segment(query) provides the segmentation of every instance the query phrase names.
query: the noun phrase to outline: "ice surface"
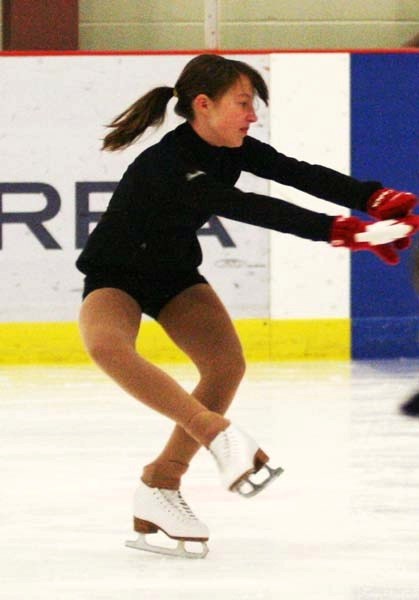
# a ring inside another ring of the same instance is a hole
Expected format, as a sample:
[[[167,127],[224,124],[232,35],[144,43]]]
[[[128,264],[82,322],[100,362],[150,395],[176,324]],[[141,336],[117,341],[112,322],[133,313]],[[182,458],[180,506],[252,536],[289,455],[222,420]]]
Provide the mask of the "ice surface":
[[[0,590],[2,598],[42,600],[305,600],[419,600],[419,421],[398,414],[398,406],[418,385],[419,360],[348,363],[340,362],[316,362],[251,365],[228,416],[239,426],[249,431],[269,454],[273,466],[283,466],[286,472],[260,496],[247,500],[221,489],[212,459],[203,449],[198,455],[184,481],[183,494],[197,515],[208,524],[211,534],[207,559],[196,561],[157,556],[124,548],[124,541],[131,538],[131,498],[142,466],[156,456],[172,427],[169,421],[131,399],[94,367],[4,367],[0,368],[1,480]],[[196,380],[195,371],[188,367],[167,366],[167,370],[190,391]]]

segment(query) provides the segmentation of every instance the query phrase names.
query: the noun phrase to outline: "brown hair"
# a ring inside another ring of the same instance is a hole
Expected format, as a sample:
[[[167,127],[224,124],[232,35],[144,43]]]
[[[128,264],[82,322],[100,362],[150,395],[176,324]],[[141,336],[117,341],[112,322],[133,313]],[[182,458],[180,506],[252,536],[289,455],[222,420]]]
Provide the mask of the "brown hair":
[[[160,125],[164,119],[168,102],[174,95],[177,100],[174,110],[180,116],[189,121],[193,119],[194,113],[192,104],[197,95],[203,93],[213,100],[220,97],[242,76],[247,76],[257,94],[267,106],[269,99],[269,94],[267,86],[261,75],[252,67],[244,62],[227,58],[213,54],[203,54],[197,56],[187,63],[180,75],[174,87],[164,86],[156,87],[140,98],[111,122],[108,126],[113,130],[106,135],[103,141],[103,149],[112,151],[128,147],[141,136],[148,127]]]

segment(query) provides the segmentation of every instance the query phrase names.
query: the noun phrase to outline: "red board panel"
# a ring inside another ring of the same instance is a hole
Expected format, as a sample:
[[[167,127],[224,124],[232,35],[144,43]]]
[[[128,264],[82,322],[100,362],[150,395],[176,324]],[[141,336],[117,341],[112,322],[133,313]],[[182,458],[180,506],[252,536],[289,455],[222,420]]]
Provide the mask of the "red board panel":
[[[78,0],[3,0],[3,50],[21,50],[25,51],[36,50],[78,50]]]

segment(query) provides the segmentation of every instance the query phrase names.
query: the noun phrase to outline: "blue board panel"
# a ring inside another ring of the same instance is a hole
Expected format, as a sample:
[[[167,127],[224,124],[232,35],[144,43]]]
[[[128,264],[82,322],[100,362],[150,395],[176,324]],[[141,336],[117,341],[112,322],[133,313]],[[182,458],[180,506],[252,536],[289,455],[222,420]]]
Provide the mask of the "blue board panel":
[[[391,54],[352,54],[351,59],[351,167],[353,176],[363,180],[379,180],[384,186],[419,192],[419,54]],[[412,283],[412,269],[413,251],[409,250],[401,253],[401,263],[396,267],[387,266],[369,252],[360,252],[352,254],[351,279],[352,355],[355,358],[378,358],[404,356],[419,356],[418,334],[419,328],[418,299]]]

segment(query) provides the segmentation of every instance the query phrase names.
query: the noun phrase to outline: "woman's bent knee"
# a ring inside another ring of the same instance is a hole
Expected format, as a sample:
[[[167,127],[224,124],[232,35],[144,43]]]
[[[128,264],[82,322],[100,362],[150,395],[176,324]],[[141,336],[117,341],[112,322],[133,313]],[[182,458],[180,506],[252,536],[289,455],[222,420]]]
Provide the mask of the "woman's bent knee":
[[[240,351],[232,353],[233,352],[219,351],[221,352],[211,359],[200,369],[201,377],[206,378],[210,377],[216,379],[219,383],[224,382],[229,385],[238,385],[244,377],[246,369],[246,363],[242,352]]]
[[[113,336],[98,336],[93,338],[84,340],[86,349],[89,355],[95,363],[105,368],[118,362],[123,362],[125,356],[132,353],[134,349],[130,343]]]

